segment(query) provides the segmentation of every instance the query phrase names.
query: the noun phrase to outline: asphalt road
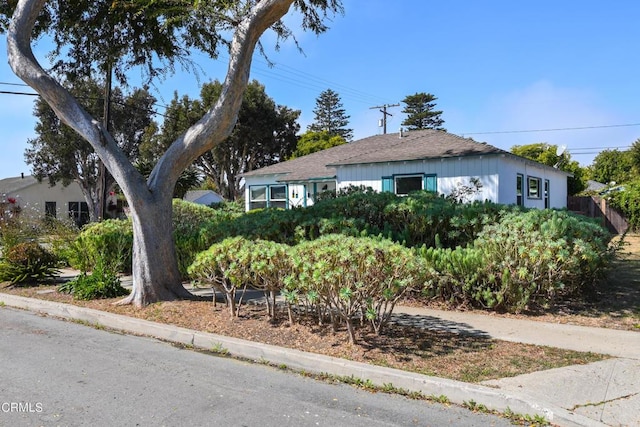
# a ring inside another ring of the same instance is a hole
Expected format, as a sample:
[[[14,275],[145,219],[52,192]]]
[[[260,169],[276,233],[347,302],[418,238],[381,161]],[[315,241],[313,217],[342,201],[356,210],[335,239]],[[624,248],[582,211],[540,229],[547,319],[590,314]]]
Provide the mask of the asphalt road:
[[[154,339],[122,335],[0,306],[0,426],[312,426],[510,426],[508,420],[489,415],[473,413],[463,408],[407,399],[400,396],[381,393],[372,393],[342,384],[329,384],[259,364],[254,364],[178,348]]]

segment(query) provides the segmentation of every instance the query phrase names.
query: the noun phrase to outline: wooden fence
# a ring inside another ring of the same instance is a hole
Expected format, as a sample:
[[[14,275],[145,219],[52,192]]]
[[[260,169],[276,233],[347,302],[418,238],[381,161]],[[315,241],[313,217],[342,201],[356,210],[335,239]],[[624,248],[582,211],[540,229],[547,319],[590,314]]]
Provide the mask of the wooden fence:
[[[600,197],[594,196],[579,197],[575,196],[569,196],[567,206],[569,210],[592,218],[600,219],[601,223],[612,233],[621,234],[628,230],[629,225],[627,221],[617,210],[610,206],[607,200]]]

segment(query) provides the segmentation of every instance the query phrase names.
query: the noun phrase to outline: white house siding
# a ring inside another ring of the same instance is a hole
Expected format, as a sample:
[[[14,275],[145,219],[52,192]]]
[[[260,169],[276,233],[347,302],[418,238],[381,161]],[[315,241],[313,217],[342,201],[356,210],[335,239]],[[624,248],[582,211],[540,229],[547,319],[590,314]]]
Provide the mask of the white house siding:
[[[45,216],[45,206],[46,202],[55,202],[56,208],[56,217],[63,220],[69,216],[69,202],[74,202],[79,203],[86,202],[78,184],[73,181],[69,186],[65,187],[60,184],[50,187],[45,180],[41,183],[33,183],[17,190],[7,192],[2,194],[3,199],[15,198],[21,209],[20,215],[24,217],[34,218],[40,218]]]
[[[437,193],[447,195],[460,185],[470,185],[470,178],[478,178],[483,186],[480,192],[474,198],[478,200],[490,200],[498,203],[498,177],[497,173],[498,163],[496,156],[481,156],[472,158],[447,158],[428,160],[380,163],[363,165],[350,165],[337,167],[338,189],[342,189],[351,185],[358,186],[363,185],[372,188],[377,191],[382,191],[382,177],[400,175],[420,174],[437,175]]]
[[[544,191],[544,184],[545,180],[549,180],[549,207],[561,209],[567,207],[567,175],[563,172],[546,167],[515,157],[505,156],[500,164],[499,175],[500,175],[499,192],[499,197],[501,203],[510,204],[516,204],[516,189],[517,175],[521,173],[524,179],[523,198],[525,207],[537,208],[541,209],[545,208]],[[542,193],[540,198],[529,198],[527,192],[527,180],[529,177],[540,178],[542,187]]]
[[[549,202],[551,208],[566,208],[567,174],[514,156],[506,155],[489,155],[395,162],[347,165],[337,166],[336,188],[340,190],[352,186],[361,186],[370,187],[377,191],[382,191],[382,178],[397,175],[424,174],[437,176],[437,192],[446,196],[462,185],[467,186],[471,185],[470,178],[478,178],[483,187],[472,199],[482,201],[486,200],[503,204],[516,204],[516,183],[518,173],[523,175],[523,206],[541,209],[545,207],[544,190],[545,179],[550,181]],[[287,183],[288,207],[299,206],[309,206],[313,204],[314,191],[320,192],[321,186],[326,183],[333,187],[333,182],[303,182]],[[284,185],[277,179],[283,179],[283,175],[246,176],[246,210],[250,210],[249,190],[253,186]],[[540,178],[541,198],[530,198],[527,194],[527,177]]]
[[[303,182],[292,182],[290,183],[277,181],[280,175],[267,175],[263,176],[251,176],[245,178],[245,211],[251,210],[251,188],[264,186],[269,187],[286,185],[287,191],[287,208],[300,207],[312,206],[316,195],[325,191],[336,191],[336,184],[334,180],[322,180]]]

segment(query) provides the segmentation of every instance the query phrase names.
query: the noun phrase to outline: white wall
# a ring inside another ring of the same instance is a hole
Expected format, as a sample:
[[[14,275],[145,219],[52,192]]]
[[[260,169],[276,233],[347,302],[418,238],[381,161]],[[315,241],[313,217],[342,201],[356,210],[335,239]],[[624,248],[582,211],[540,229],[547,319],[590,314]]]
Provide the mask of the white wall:
[[[291,208],[296,207],[304,207],[313,205],[315,195],[326,191],[336,191],[336,184],[335,180],[306,182],[286,183],[277,181],[280,175],[270,175],[268,176],[254,176],[246,178],[245,187],[245,211],[250,211],[250,188],[256,186],[287,185],[288,206]]]
[[[435,174],[437,178],[437,189],[439,194],[448,195],[459,185],[470,186],[470,178],[478,178],[483,186],[480,192],[474,198],[478,200],[490,200],[498,203],[498,160],[496,156],[480,156],[472,158],[446,158],[431,160],[380,163],[364,165],[351,165],[338,167],[338,188],[342,189],[351,185],[362,185],[370,187],[377,191],[382,191],[382,177],[406,174]]]
[[[60,184],[50,187],[46,181],[43,181],[6,194],[5,198],[14,197],[19,205],[22,209],[20,215],[25,217],[36,218],[44,217],[45,213],[45,202],[56,202],[56,216],[59,220],[68,218],[68,202],[86,202],[78,184],[73,181],[69,186],[64,187]]]
[[[544,181],[549,179],[549,202],[551,208],[566,208],[567,204],[567,177],[565,173],[560,171],[531,162],[517,157],[505,156],[504,161],[500,165],[500,169],[499,198],[506,204],[511,204],[516,202],[516,182],[518,172],[524,176],[524,183],[523,194],[525,207],[544,209],[544,196],[538,199],[528,197],[527,190],[527,178],[532,177],[541,178],[542,192],[544,192]]]
[[[448,195],[460,185],[470,186],[470,178],[478,178],[483,187],[473,199],[481,201],[488,200],[496,203],[509,204],[516,204],[516,182],[518,172],[524,176],[524,203],[525,207],[544,208],[544,196],[538,199],[527,198],[527,176],[541,178],[541,193],[544,193],[544,183],[547,178],[550,184],[549,200],[551,208],[565,208],[567,200],[567,178],[565,173],[527,160],[504,154],[472,157],[447,158],[428,160],[337,166],[337,190],[343,189],[352,185],[370,187],[377,191],[382,191],[382,177],[407,174],[435,174],[437,178],[437,190],[439,194]],[[313,204],[313,182],[289,184],[289,206],[309,206]],[[246,209],[249,210],[249,187],[253,185],[268,185],[281,184],[276,181],[279,175],[247,178],[246,193]],[[297,196],[292,198],[292,189]],[[301,197],[306,194],[306,201]]]

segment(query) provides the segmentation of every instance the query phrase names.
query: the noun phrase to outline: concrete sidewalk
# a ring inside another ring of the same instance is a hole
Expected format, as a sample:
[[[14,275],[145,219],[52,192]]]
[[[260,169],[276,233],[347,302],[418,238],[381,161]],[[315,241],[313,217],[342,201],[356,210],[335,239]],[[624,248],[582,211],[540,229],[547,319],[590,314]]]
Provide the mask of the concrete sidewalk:
[[[504,411],[508,409],[516,413],[542,415],[555,424],[563,426],[640,426],[640,332],[614,330],[547,323],[471,313],[443,311],[409,307],[396,307],[393,321],[419,327],[487,337],[504,340],[613,355],[612,359],[585,365],[565,367],[476,384],[470,384],[354,362],[220,336],[58,303],[14,296],[0,293],[0,301],[8,306],[17,307],[61,317],[80,320],[127,332],[148,335],[205,349],[224,348],[233,356],[269,362],[304,371],[356,377],[379,385],[392,384],[396,387],[436,396],[445,395],[454,403],[461,404],[472,400],[489,408]],[[195,293],[212,296],[209,289],[192,289]],[[123,284],[130,287],[130,278],[123,278]]]
[[[423,308],[397,306],[394,312],[394,322],[425,327],[429,329],[483,336],[501,340],[553,347],[586,352],[601,353],[623,358],[640,359],[640,332],[619,330],[554,323],[549,323],[531,320],[508,318],[487,314],[481,314],[465,312],[436,310]]]
[[[571,413],[579,414],[585,419],[611,426],[640,426],[640,332],[626,331],[507,318],[485,314],[436,310],[399,306],[394,311],[394,320],[400,323],[431,329],[552,347],[611,355],[615,358],[586,365],[579,365],[542,371],[510,378],[486,381],[482,383],[505,392],[525,395],[542,404],[547,403],[561,407]]]

